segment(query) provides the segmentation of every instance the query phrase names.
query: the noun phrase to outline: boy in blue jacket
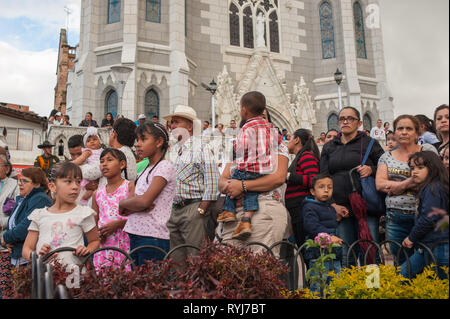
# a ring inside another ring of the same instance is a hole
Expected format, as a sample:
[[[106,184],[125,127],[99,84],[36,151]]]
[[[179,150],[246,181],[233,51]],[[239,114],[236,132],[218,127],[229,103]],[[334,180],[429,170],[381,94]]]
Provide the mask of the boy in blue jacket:
[[[314,198],[306,197],[302,204],[303,228],[306,239],[313,239],[320,233],[326,233],[330,235],[333,243],[342,244],[342,239],[336,236],[338,222],[341,218],[336,211],[331,205],[331,200],[333,192],[333,179],[327,174],[318,174],[312,179],[310,192]],[[340,272],[341,264],[340,262],[342,253],[341,247],[335,247],[331,250],[336,256],[336,260],[333,261],[333,267],[329,262],[325,262],[325,266],[329,271],[333,270],[336,274]],[[314,267],[315,260],[320,256],[320,252],[318,248],[310,248],[305,251],[305,261],[310,268]],[[315,287],[310,287],[311,291],[315,291]]]

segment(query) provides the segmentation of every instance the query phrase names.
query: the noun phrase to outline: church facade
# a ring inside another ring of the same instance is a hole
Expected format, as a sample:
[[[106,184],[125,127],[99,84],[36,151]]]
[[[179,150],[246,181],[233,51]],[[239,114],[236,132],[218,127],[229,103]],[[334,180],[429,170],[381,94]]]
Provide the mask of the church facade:
[[[174,110],[180,104],[192,106],[200,119],[212,121],[212,94],[201,84],[208,84],[214,79],[217,85],[214,101],[215,123],[229,124],[230,119],[239,120],[239,99],[247,91],[258,90],[266,95],[268,109],[275,126],[292,132],[301,127],[312,129],[315,136],[337,126],[338,100],[338,87],[333,76],[338,67],[343,74],[343,80],[340,86],[343,106],[350,105],[359,108],[366,130],[375,125],[378,118],[391,123],[393,119],[393,104],[386,77],[381,26],[377,24],[378,0],[130,0],[82,0],[80,40],[77,50],[74,70],[69,72],[67,88],[67,111],[74,123],[79,123],[90,110],[98,121],[109,111],[135,120],[141,112],[150,117],[156,115],[161,118]],[[128,72],[120,74],[117,67],[127,67]]]

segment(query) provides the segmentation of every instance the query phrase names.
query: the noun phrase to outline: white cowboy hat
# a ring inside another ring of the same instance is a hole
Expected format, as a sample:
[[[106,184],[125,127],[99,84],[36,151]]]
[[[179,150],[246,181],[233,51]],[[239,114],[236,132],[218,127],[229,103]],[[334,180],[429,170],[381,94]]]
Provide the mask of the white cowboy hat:
[[[146,119],[146,118],[145,114],[141,114],[138,116],[138,120],[142,119]]]
[[[165,120],[170,121],[171,121],[172,117],[176,116],[184,118],[189,120],[193,122],[193,136],[197,136],[201,135],[201,120],[197,118],[197,115],[195,110],[191,107],[184,105],[178,105],[175,109],[174,113],[168,115],[164,117]]]

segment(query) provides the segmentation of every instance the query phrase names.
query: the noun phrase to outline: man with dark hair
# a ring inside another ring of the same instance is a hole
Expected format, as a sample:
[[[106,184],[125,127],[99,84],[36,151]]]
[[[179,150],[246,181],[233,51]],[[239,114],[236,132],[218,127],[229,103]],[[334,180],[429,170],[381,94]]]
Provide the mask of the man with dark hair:
[[[68,146],[69,152],[71,156],[71,160],[74,160],[80,156],[81,156],[82,152],[82,148],[84,147],[83,140],[83,136],[79,134],[71,136],[68,140]]]
[[[155,123],[159,123],[159,117],[155,115],[155,116],[152,117],[152,122]]]

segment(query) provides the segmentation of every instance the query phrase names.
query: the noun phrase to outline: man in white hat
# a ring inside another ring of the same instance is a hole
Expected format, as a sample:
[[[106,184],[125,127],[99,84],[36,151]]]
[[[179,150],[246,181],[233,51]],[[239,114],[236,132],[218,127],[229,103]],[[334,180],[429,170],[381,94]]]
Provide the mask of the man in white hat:
[[[139,126],[145,123],[146,119],[146,115],[145,114],[141,114],[138,116],[138,120],[136,121],[135,122],[136,125]]]
[[[178,105],[174,113],[164,117],[171,124],[172,134],[177,134],[176,138],[179,142],[174,147],[175,156],[173,160],[176,168],[177,184],[176,192],[173,203],[172,213],[167,225],[170,232],[170,248],[183,244],[190,244],[199,247],[203,244],[207,235],[207,226],[210,213],[208,209],[212,203],[217,200],[219,193],[218,188],[219,172],[209,145],[201,143],[201,122],[197,117],[195,110],[188,106]],[[188,255],[188,248],[175,250],[173,257],[176,262],[183,262]]]

